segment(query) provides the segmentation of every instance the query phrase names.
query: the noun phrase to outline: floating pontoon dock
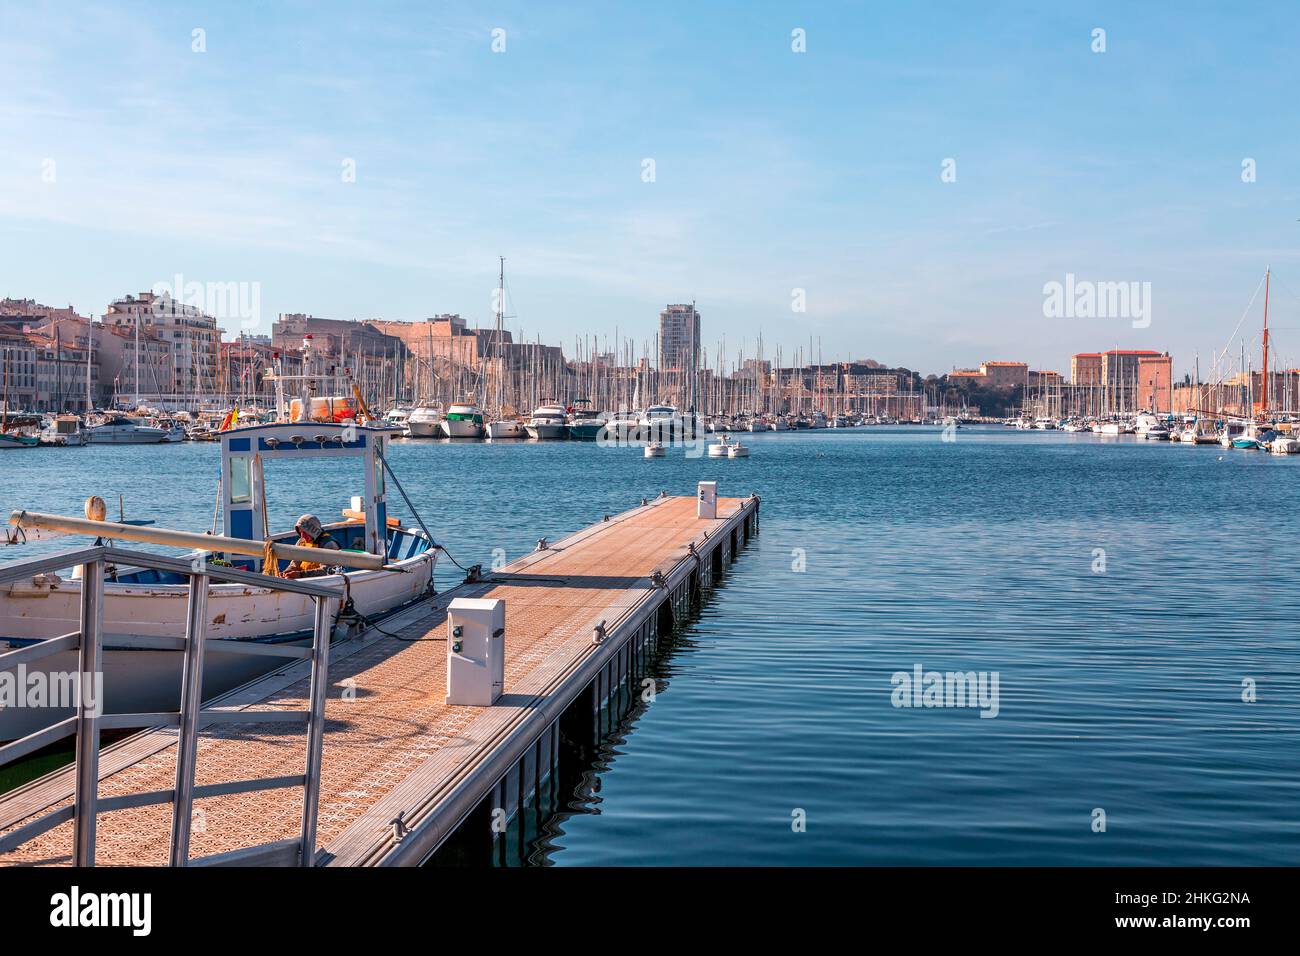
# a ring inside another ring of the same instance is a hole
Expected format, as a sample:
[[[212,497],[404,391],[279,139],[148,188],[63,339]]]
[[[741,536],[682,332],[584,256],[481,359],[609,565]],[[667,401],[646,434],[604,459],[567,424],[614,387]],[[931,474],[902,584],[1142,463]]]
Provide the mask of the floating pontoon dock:
[[[208,864],[369,866],[422,864],[459,828],[482,827],[486,842],[540,789],[559,759],[561,719],[592,718],[615,696],[624,693],[676,616],[683,614],[696,590],[710,587],[757,528],[759,500],[753,497],[717,499],[717,519],[699,517],[693,497],[661,497],[556,542],[539,542],[537,551],[473,583],[464,583],[320,653],[302,648],[301,660],[188,712],[99,750],[92,741],[77,739],[78,763],[0,796],[0,865],[127,865]],[[505,693],[490,707],[447,705],[447,607],[456,597],[505,600]],[[91,728],[132,727],[129,716],[103,715]],[[312,694],[312,670],[324,675],[327,657],[328,690]],[[193,806],[188,826],[172,808]]]

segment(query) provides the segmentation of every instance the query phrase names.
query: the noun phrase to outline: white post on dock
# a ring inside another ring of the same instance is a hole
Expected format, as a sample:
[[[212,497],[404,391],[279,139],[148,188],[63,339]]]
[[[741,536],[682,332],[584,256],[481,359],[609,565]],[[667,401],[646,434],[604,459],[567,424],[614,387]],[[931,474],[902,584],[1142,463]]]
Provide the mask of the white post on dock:
[[[449,604],[447,622],[449,631],[446,702],[451,705],[492,706],[500,696],[504,683],[504,668],[505,600],[457,598]]]
[[[717,520],[717,481],[700,481],[698,485],[698,499],[697,517],[701,519]]]

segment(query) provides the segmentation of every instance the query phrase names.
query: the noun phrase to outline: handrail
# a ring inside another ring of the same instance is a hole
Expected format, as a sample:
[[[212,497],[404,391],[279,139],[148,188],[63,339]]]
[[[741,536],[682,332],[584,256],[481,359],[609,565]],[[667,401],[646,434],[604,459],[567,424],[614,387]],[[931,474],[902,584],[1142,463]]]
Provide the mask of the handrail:
[[[181,574],[188,580],[187,624],[184,638],[158,638],[159,643],[176,642],[184,654],[180,711],[149,714],[100,714],[101,700],[88,707],[85,695],[80,693],[75,715],[0,748],[0,767],[52,741],[75,733],[74,790],[73,805],[46,809],[0,839],[0,853],[9,852],[71,818],[73,825],[73,864],[79,866],[94,866],[97,813],[131,806],[170,802],[173,806],[169,861],[174,867],[219,862],[231,854],[191,860],[189,850],[193,799],[211,795],[304,786],[301,831],[296,839],[232,851],[238,858],[314,865],[330,641],[335,603],[342,599],[342,590],[305,581],[272,577],[208,563],[202,556],[186,559],[99,545],[0,564],[0,585],[80,564],[80,630],[48,640],[58,648],[36,644],[0,655],[0,670],[59,651],[77,650],[80,674],[102,674],[104,583],[108,561]],[[215,711],[202,709],[202,675],[207,639],[207,600],[212,579],[304,594],[315,602],[311,649],[293,648],[292,657],[311,656],[309,707],[306,711]],[[229,782],[218,786],[195,786],[200,724],[214,721],[220,725],[241,722],[305,723],[307,740],[304,775]],[[179,727],[174,789],[99,800],[100,729],[142,725]]]
[[[306,579],[285,579],[216,564],[194,558],[185,558],[100,545],[88,547],[61,551],[47,557],[35,557],[0,563],[0,585],[100,559],[111,561],[121,566],[167,571],[187,575],[195,572],[195,563],[202,564],[203,573],[217,580],[328,598],[342,597],[342,589],[312,583]]]
[[[128,540],[202,551],[216,551],[259,557],[264,554],[264,542],[247,539],[153,527],[143,527],[112,522],[20,510],[15,510],[10,515],[9,524],[22,529],[31,528],[119,540]],[[387,563],[386,555],[344,550],[332,550],[329,555],[332,564],[363,570],[381,570]],[[321,561],[320,549],[272,541],[272,549],[277,557],[303,561]]]

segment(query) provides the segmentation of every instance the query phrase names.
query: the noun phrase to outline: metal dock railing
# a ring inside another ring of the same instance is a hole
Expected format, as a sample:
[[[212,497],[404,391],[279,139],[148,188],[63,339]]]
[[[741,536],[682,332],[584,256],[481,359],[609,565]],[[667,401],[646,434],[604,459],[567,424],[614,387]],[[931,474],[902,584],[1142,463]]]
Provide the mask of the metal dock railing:
[[[276,578],[212,564],[105,546],[94,546],[0,566],[0,586],[78,565],[81,569],[80,627],[77,631],[0,654],[0,672],[64,651],[78,651],[79,677],[102,674],[105,562],[183,574],[189,583],[185,637],[180,639],[137,635],[129,638],[132,647],[183,651],[180,708],[174,712],[101,714],[102,700],[88,701],[85,692],[77,694],[76,714],[0,748],[1,767],[69,736],[75,736],[73,803],[49,810],[0,837],[0,854],[9,853],[70,819],[73,827],[73,865],[95,866],[98,814],[134,807],[171,804],[170,866],[230,864],[311,864],[315,857],[325,699],[333,608],[341,597],[337,590],[302,581]],[[213,579],[310,595],[315,605],[313,641],[310,647],[222,641],[222,652],[264,654],[311,660],[311,692],[307,711],[252,712],[202,709],[201,693],[207,629],[209,583]],[[208,725],[248,721],[305,724],[307,733],[305,766],[302,774],[194,786],[200,718]],[[301,833],[297,839],[273,842],[193,860],[189,856],[194,799],[198,798],[302,786],[304,791]],[[156,727],[178,727],[175,787],[106,798],[98,797],[101,731]],[[0,815],[0,829],[10,822]]]

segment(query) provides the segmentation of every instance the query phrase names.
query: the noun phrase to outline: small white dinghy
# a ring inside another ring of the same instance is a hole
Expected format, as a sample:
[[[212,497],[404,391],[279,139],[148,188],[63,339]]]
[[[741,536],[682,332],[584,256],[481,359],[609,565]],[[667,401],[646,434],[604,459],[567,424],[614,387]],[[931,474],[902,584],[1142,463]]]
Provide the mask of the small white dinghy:
[[[662,442],[651,442],[644,447],[644,458],[661,458],[666,456],[666,449]]]
[[[749,457],[749,448],[746,446],[737,442],[729,445],[727,452],[728,458],[744,458]]]
[[[1300,453],[1300,440],[1292,437],[1284,437],[1275,438],[1270,445],[1270,449],[1273,454],[1295,454]]]
[[[708,445],[708,457],[713,458],[722,458],[729,457],[731,448],[733,447],[728,435],[724,434],[718,442]]]

